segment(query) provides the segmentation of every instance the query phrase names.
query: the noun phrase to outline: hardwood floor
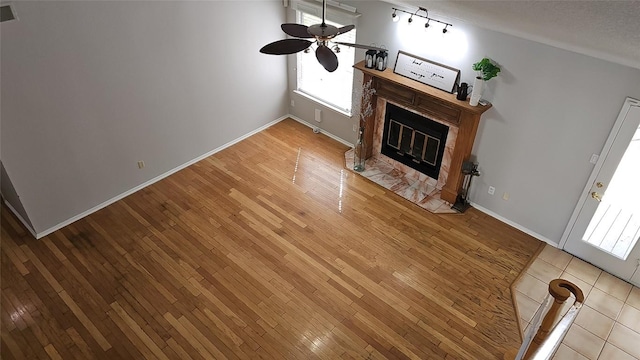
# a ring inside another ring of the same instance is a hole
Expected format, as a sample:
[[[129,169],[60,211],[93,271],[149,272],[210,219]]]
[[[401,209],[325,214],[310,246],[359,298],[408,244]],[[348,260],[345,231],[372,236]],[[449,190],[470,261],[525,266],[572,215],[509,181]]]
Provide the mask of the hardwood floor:
[[[6,208],[2,207],[1,354],[3,359],[47,358],[58,359],[187,359],[339,359],[408,359],[499,359],[506,349],[519,346],[519,335],[509,287],[542,243],[472,208],[463,215],[434,215],[343,168],[343,152],[348,148],[293,121],[288,119],[36,242]]]

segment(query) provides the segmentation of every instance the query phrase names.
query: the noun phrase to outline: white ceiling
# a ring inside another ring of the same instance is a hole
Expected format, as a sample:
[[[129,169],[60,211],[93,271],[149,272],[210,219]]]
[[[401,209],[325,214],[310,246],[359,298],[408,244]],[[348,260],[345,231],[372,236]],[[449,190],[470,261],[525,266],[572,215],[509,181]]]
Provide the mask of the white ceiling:
[[[584,0],[554,1],[512,0],[493,1],[485,0],[461,1],[446,0],[436,1],[419,1],[387,0],[408,10],[416,9],[420,6],[427,8],[432,16],[436,15],[448,18],[451,22],[462,21],[485,28],[510,34],[640,69],[640,1],[613,1],[609,0],[589,1]]]

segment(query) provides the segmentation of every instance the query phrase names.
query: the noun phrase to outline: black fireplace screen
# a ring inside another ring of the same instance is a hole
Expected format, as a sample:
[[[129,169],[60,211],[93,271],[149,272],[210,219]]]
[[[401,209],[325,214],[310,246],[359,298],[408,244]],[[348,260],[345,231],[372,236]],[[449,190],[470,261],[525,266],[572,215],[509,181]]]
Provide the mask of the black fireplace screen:
[[[411,167],[434,179],[438,178],[448,132],[448,127],[432,120],[389,103],[387,104],[382,145],[382,154]]]

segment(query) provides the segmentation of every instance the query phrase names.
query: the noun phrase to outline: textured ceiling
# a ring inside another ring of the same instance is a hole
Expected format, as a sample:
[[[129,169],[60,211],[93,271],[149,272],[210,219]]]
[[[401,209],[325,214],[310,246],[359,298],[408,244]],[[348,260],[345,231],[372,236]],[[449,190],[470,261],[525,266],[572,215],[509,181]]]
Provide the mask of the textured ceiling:
[[[471,1],[414,1],[390,0],[389,2],[414,10],[419,6],[426,7],[432,15],[439,15],[449,18],[455,24],[456,20],[521,37],[640,69],[640,1],[587,1],[583,0],[559,1],[508,0],[498,1],[477,0]]]

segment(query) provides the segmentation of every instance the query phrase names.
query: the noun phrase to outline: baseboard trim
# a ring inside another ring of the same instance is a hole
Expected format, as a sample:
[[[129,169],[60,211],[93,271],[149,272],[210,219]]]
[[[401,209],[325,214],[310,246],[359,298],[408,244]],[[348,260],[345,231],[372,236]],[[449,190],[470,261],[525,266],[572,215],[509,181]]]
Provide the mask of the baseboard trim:
[[[538,233],[535,232],[521,225],[503,217],[494,212],[483,207],[475,203],[471,202],[471,205],[478,210],[498,220],[519,230],[531,236],[552,246],[558,248],[558,243],[551,240]]]
[[[322,129],[317,126],[302,119],[292,115],[288,115],[290,118],[310,128],[314,129],[318,128],[322,134],[343,144],[350,147],[354,147],[354,144],[343,139],[333,134]]]
[[[318,127],[291,114],[287,114],[261,127],[231,141],[202,155],[172,169],[133,188],[122,193],[95,206],[52,227],[40,232],[35,231],[10,204],[5,201],[8,207],[25,226],[30,233],[37,239],[44,237],[116,202],[173,174],[214,154],[227,148],[288,118],[292,119],[312,129],[318,128]],[[557,244],[536,233],[506,219],[476,204],[471,204],[476,208],[481,211],[538,239],[557,247]],[[323,129],[319,129],[322,134],[347,146],[352,147],[355,145]]]
[[[35,238],[39,239],[52,233],[68,225],[110,205],[138,191],[163,179],[181,170],[206,158],[235,144],[278,123],[283,120],[292,117],[291,115],[285,115],[261,127],[231,141],[202,155],[172,169],[135,187],[116,196],[100,204],[50,228],[38,233],[32,232]],[[16,214],[18,213],[12,210]]]
[[[27,230],[33,237],[37,238],[37,235],[35,231],[31,226],[20,214],[6,199],[4,199],[4,203],[8,208],[24,226]]]

